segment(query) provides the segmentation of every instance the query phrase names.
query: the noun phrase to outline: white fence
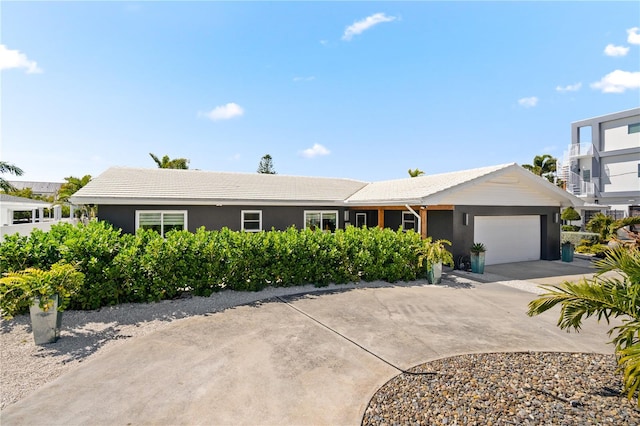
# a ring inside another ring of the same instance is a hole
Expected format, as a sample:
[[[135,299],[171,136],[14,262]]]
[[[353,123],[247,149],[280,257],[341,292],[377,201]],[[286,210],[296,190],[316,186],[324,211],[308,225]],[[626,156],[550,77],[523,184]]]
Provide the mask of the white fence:
[[[33,229],[38,229],[46,232],[50,230],[52,225],[65,222],[74,224],[78,223],[78,219],[65,218],[58,220],[52,220],[40,222],[32,222],[19,224],[7,225],[0,226],[0,241],[4,240],[5,235],[12,235],[17,233],[24,236],[28,236]]]

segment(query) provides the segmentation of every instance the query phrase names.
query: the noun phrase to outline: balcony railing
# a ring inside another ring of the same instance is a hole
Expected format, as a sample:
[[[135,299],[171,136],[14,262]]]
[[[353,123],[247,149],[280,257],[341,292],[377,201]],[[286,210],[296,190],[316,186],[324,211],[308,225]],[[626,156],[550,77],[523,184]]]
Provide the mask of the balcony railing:
[[[588,182],[583,180],[578,174],[571,172],[567,173],[566,187],[567,191],[577,196],[595,196],[596,192],[596,186],[595,182]]]
[[[585,156],[589,156],[593,155],[593,145],[589,143],[584,143],[582,144],[573,144],[569,146],[568,151],[568,156],[571,157]]]

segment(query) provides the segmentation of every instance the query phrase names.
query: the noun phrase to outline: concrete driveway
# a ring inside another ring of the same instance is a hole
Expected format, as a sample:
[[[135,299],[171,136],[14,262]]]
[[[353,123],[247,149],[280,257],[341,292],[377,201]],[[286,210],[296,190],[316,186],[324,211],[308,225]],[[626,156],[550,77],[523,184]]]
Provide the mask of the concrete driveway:
[[[498,282],[483,283],[449,274],[444,285],[435,286],[412,283],[379,288],[360,288],[347,291],[286,297],[248,306],[241,306],[211,315],[179,320],[162,331],[128,342],[57,379],[2,412],[2,425],[29,424],[262,424],[332,424],[359,425],[368,401],[377,389],[403,369],[434,359],[465,353],[505,351],[559,351],[612,353],[604,325],[590,320],[581,333],[567,333],[556,328],[558,311],[532,318],[525,315],[527,304],[536,295]],[[551,262],[528,262],[525,268],[547,268]],[[494,270],[486,276],[504,277]],[[589,274],[588,265],[577,272]],[[557,263],[554,267],[574,266]]]

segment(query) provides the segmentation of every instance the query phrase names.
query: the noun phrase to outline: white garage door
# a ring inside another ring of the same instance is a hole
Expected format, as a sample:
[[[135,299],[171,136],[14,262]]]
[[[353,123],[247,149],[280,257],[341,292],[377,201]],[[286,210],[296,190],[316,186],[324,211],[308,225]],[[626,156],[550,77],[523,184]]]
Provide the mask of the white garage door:
[[[482,242],[486,247],[485,261],[486,265],[534,260],[539,260],[541,251],[540,216],[534,215],[525,215],[521,216],[476,216],[474,220],[474,242]]]

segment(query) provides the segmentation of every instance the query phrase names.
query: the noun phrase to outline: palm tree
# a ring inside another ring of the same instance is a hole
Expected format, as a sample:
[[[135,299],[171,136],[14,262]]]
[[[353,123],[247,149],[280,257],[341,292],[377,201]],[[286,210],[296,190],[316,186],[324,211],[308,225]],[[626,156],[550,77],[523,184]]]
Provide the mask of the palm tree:
[[[415,169],[408,169],[408,173],[410,176],[411,177],[416,177],[421,176],[425,174],[425,172],[417,168]]]
[[[66,182],[62,184],[56,196],[56,204],[68,203],[71,196],[83,187],[89,183],[92,178],[91,175],[86,175],[81,178],[70,176],[65,178]],[[88,216],[92,217],[95,216],[95,207],[91,205],[92,206],[82,206],[81,211]]]
[[[16,176],[20,176],[24,173],[22,169],[10,163],[4,161],[0,161],[0,174],[9,173],[13,174]],[[7,193],[11,191],[17,189],[12,186],[9,182],[2,177],[0,177],[0,189]]]
[[[528,315],[532,316],[540,314],[559,304],[561,308],[558,326],[562,329],[580,331],[583,319],[594,315],[600,320],[604,318],[608,324],[611,317],[623,317],[622,325],[616,326],[609,330],[609,335],[615,335],[611,343],[614,344],[619,366],[623,374],[623,383],[630,399],[640,386],[640,248],[620,246],[607,252],[606,257],[595,263],[599,270],[594,277],[574,283],[566,281],[559,285],[546,285],[540,286],[549,291],[529,303]],[[601,274],[615,270],[618,274],[605,277]],[[640,396],[637,402],[640,406]]]
[[[178,158],[172,159],[167,155],[163,156],[162,160],[152,153],[148,153],[155,162],[159,168],[172,169],[188,169],[189,167],[188,165],[190,160],[185,158]]]
[[[557,159],[552,156],[548,154],[540,155],[534,157],[533,164],[525,164],[521,166],[529,170],[533,173],[539,176],[547,178],[551,182],[553,183],[555,179],[555,174],[557,166]]]

